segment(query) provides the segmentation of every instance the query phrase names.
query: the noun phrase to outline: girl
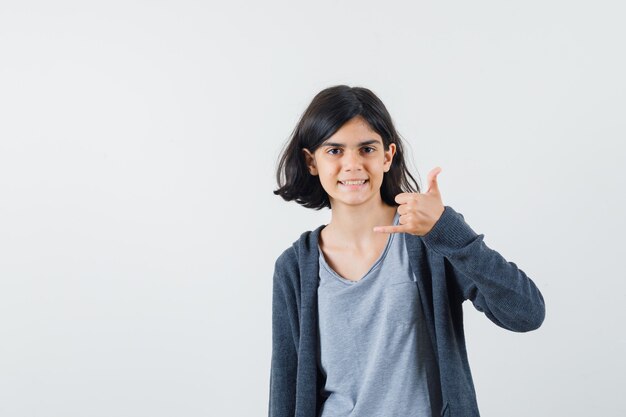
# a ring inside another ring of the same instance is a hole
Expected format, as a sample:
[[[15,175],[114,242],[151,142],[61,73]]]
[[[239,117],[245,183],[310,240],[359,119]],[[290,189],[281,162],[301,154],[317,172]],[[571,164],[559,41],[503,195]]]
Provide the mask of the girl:
[[[269,417],[382,417],[480,416],[464,340],[462,302],[468,299],[496,325],[515,332],[525,332],[539,328],[545,317],[544,298],[534,283],[522,270],[483,243],[484,234],[477,234],[452,207],[443,204],[437,180],[439,166],[428,174],[428,190],[423,194],[406,167],[402,142],[382,101],[368,89],[341,85],[328,88],[317,94],[300,119],[279,162],[275,195],[313,209],[331,208],[331,223],[305,232],[277,258],[274,268],[272,306],[272,346],[269,409]]]

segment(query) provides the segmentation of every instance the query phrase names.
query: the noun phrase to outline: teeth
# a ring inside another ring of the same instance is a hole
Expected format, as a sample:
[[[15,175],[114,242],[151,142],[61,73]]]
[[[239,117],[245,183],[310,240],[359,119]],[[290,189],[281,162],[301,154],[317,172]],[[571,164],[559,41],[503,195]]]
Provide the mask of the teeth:
[[[364,184],[365,182],[365,180],[361,180],[363,181],[346,181],[342,182],[342,184],[347,185],[357,185]]]

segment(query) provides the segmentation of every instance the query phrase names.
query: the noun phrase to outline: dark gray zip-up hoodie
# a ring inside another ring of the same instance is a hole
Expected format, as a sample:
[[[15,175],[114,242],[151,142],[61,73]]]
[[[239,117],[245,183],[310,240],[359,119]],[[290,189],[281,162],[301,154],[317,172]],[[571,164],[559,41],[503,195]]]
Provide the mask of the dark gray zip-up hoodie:
[[[431,230],[424,236],[405,234],[411,269],[418,279],[416,283],[439,367],[443,400],[442,417],[479,417],[479,412],[465,345],[462,304],[464,300],[470,299],[474,306],[500,327],[517,332],[526,332],[539,328],[545,317],[545,306],[543,296],[532,280],[519,268],[483,242],[484,234],[478,234],[464,221],[464,217],[449,206],[445,206],[444,211]],[[317,417],[323,400],[320,394],[324,385],[323,376],[318,366],[317,349],[318,331],[317,290],[319,278],[319,263],[318,240],[323,224],[313,231],[307,231],[276,259],[273,281],[272,312],[272,349],[270,379],[269,417]]]

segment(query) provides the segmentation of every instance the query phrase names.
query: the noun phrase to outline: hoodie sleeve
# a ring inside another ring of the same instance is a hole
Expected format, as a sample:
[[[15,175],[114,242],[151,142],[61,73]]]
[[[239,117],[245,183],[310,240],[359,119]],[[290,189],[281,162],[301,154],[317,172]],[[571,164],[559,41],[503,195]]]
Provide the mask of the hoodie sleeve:
[[[464,217],[449,206],[445,206],[444,211],[433,227],[422,239],[427,247],[443,256],[446,263],[446,274],[450,273],[463,300],[470,299],[477,310],[483,312],[492,322],[505,329],[517,332],[526,332],[539,328],[545,317],[545,306],[542,294],[534,283],[515,263],[507,261],[502,255],[484,243],[484,234],[478,234],[464,221]]]
[[[268,417],[292,417],[295,413],[297,362],[297,352],[292,330],[292,322],[293,310],[286,295],[285,284],[281,277],[277,260],[275,267],[273,281],[272,310],[272,347],[269,388],[269,404]]]

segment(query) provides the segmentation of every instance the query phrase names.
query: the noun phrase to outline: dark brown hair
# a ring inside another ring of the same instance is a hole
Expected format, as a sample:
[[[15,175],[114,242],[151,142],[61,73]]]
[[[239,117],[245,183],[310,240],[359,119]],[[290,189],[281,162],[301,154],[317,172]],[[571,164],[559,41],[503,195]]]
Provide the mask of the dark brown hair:
[[[315,96],[299,120],[280,156],[276,177],[279,188],[272,192],[287,201],[293,200],[307,208],[319,210],[325,207],[331,208],[329,197],[320,182],[319,177],[311,175],[306,165],[303,148],[307,148],[312,153],[348,121],[357,116],[361,116],[382,139],[385,151],[389,151],[389,143],[395,143],[396,150],[390,169],[384,175],[380,191],[382,200],[390,206],[398,206],[394,199],[397,194],[404,192],[420,192],[420,188],[406,166],[402,141],[393,124],[391,117],[381,100],[369,89],[361,87],[350,87],[346,85],[337,85],[323,90]]]

